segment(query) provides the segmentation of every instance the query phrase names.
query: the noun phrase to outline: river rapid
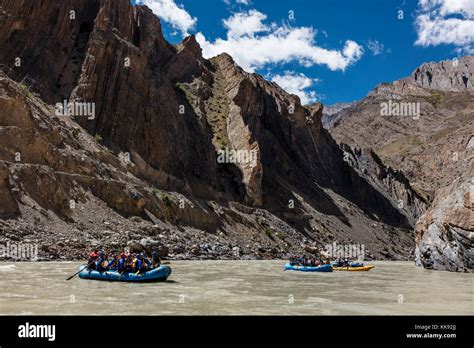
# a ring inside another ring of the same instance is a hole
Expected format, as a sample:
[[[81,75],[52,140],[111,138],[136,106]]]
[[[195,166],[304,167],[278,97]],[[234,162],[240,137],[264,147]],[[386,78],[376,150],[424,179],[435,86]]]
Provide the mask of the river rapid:
[[[283,270],[284,261],[171,261],[172,273],[167,282],[142,284],[109,282],[86,280],[76,277],[69,281],[64,280],[77,271],[81,263],[73,262],[54,262],[18,263],[0,262],[0,315],[339,315],[393,315],[414,314],[425,315],[474,314],[474,274],[467,274],[425,270],[417,267],[411,262],[372,262],[377,266],[369,272],[351,272],[335,271],[331,273],[308,273]]]

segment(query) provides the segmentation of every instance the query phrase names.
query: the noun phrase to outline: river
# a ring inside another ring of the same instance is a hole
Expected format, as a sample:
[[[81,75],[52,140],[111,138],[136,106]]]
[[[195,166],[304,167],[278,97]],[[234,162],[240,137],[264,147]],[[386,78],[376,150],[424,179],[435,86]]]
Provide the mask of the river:
[[[474,314],[474,274],[466,274],[425,270],[417,267],[411,262],[372,262],[377,266],[369,272],[353,272],[311,273],[283,271],[284,261],[171,261],[173,272],[167,282],[142,284],[105,282],[80,279],[76,277],[69,281],[64,280],[75,272],[80,264],[76,262],[0,263],[0,314],[5,315],[124,315],[333,315],[344,314],[349,315],[436,314],[440,315],[459,314]]]

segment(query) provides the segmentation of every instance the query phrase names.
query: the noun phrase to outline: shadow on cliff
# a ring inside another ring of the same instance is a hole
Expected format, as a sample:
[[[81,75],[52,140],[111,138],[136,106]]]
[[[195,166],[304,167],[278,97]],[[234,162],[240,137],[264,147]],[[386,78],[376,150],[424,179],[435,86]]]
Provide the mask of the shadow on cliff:
[[[307,231],[311,231],[312,227],[310,223],[314,216],[308,214],[308,209],[304,208],[303,204],[307,204],[320,213],[326,215],[333,216],[349,227],[352,227],[346,215],[342,212],[329,195],[320,188],[315,185],[309,186],[305,190],[295,187],[290,187],[284,180],[273,178],[264,178],[263,186],[264,188],[264,208],[287,223],[305,236],[311,238]]]
[[[343,152],[329,133],[324,129],[322,129],[322,135],[325,139],[325,143],[332,148],[333,153],[338,159],[338,167],[336,172],[333,171],[332,176],[337,178],[329,188],[338,194],[347,199],[356,205],[371,219],[376,221],[380,221],[391,226],[406,229],[410,229],[413,227],[410,223],[409,219],[394,206],[384,195],[371,185],[367,179],[359,175],[356,170],[343,160],[344,156]]]

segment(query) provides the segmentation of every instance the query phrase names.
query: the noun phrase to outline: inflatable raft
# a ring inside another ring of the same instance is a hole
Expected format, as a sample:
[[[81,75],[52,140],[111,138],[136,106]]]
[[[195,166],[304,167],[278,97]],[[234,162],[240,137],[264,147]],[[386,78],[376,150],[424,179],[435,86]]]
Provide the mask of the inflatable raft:
[[[142,274],[129,273],[125,273],[121,274],[115,271],[107,271],[101,272],[85,268],[79,273],[79,277],[83,279],[88,279],[110,281],[135,282],[153,282],[164,281],[168,278],[171,273],[171,268],[165,265],[161,265],[161,266],[155,269],[146,272]]]
[[[291,265],[290,263],[286,263],[284,267],[286,269],[284,270],[289,270],[307,272],[331,272],[333,271],[332,266],[328,264],[317,266],[309,266]]]
[[[368,271],[375,267],[374,265],[368,265],[366,266],[358,266],[340,267],[332,266],[333,269],[337,271]]]

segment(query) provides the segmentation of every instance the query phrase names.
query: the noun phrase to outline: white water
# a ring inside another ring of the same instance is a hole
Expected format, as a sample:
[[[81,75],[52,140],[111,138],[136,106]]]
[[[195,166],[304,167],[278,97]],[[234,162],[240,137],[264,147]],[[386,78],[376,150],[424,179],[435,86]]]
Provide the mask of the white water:
[[[64,280],[78,269],[80,263],[64,262],[19,263],[12,264],[0,263],[0,314],[38,315],[55,314],[84,314],[104,315],[111,314],[180,315],[193,314],[310,315],[329,315],[346,314],[350,315],[433,314],[445,315],[454,314],[474,314],[474,274],[465,274],[426,270],[416,267],[410,262],[375,262],[376,267],[368,272],[349,272],[311,273],[283,271],[283,261],[171,261],[173,271],[168,282],[141,284],[105,282],[80,279],[76,277],[69,281]]]

